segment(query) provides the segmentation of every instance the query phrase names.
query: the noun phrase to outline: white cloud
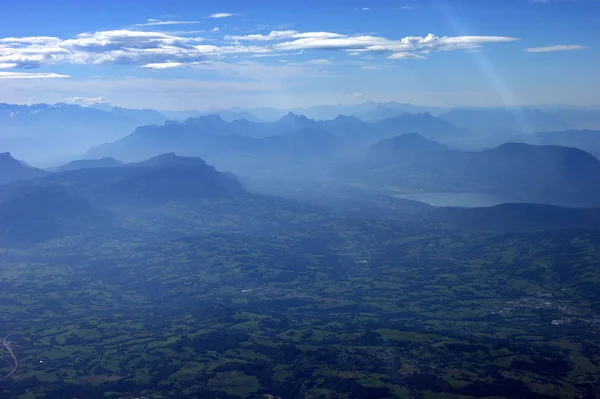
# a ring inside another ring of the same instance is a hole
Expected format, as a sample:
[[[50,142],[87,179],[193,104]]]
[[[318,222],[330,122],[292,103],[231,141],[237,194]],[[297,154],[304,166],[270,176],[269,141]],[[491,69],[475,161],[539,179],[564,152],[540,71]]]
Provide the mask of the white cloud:
[[[364,95],[361,93],[353,93],[354,98],[355,97],[358,97]]]
[[[390,42],[386,39],[381,37],[367,36],[354,36],[350,37],[346,36],[341,36],[337,37],[308,37],[276,44],[273,46],[277,49],[282,50],[307,50],[311,49],[328,50],[365,50],[369,47]]]
[[[211,29],[212,30],[210,31],[215,33],[220,31],[220,28],[218,27],[214,27]]]
[[[38,79],[61,78],[69,78],[69,75],[65,75],[53,73],[40,73],[18,72],[0,72],[0,79]]]
[[[140,27],[147,26],[153,26],[172,25],[193,24],[197,24],[200,22],[198,21],[164,21],[153,19],[148,19],[146,23],[141,23],[133,25],[136,26]]]
[[[392,52],[390,59],[425,58],[422,54],[426,54],[432,51],[445,51],[476,48],[486,44],[508,42],[519,40],[511,37],[493,36],[473,36],[439,37],[429,33],[426,37],[416,37],[410,36],[397,40],[393,40],[382,37],[368,35],[348,36],[325,38],[310,37],[275,44],[273,47],[278,50],[346,50],[352,55],[356,55],[361,52]]]
[[[214,13],[206,17],[209,18],[214,18],[216,19],[220,18],[224,18],[233,16],[233,14],[229,13],[222,12],[220,13]]]
[[[362,66],[361,69],[366,70],[380,70],[383,68],[376,66],[370,66],[366,65],[368,66]]]
[[[180,67],[184,65],[184,63],[180,62],[164,62],[162,63],[151,63],[143,65],[142,66],[143,68],[156,69],[167,69]]]
[[[59,47],[59,43],[61,42],[60,38],[40,36],[41,37],[5,38],[0,38],[0,69],[17,68],[35,68],[44,63],[48,63],[52,60],[68,53],[68,50]]]
[[[194,31],[188,32],[162,32],[121,29],[78,34],[74,37],[65,39],[49,36],[0,38],[0,69],[27,69],[56,64],[89,64],[93,65],[112,64],[139,66],[152,69],[166,69],[194,65],[199,62],[212,61],[227,58],[296,54],[311,50],[321,50],[344,51],[350,55],[389,53],[391,59],[423,58],[428,52],[478,48],[482,45],[514,41],[516,38],[497,36],[473,36],[439,37],[432,34],[422,37],[409,36],[399,39],[391,39],[373,34],[347,35],[341,33],[322,31],[275,30],[268,33],[236,36],[227,36],[222,40],[210,35],[206,38],[193,35]],[[148,20],[154,24],[168,21]],[[212,44],[203,44],[208,40]],[[321,66],[328,60],[322,60]]]
[[[98,103],[110,103],[110,101],[106,99],[107,98],[101,96],[97,97],[89,97],[77,96],[67,99],[71,102],[78,103],[91,103],[89,104]]]
[[[524,51],[533,53],[542,52],[566,51],[583,50],[585,47],[581,45],[551,45],[553,46],[538,47],[528,48],[524,49]]]
[[[363,7],[362,10],[364,11],[368,11],[371,9],[367,7]]]
[[[285,39],[320,38],[330,38],[345,37],[342,34],[329,32],[300,32],[293,30],[288,30],[284,31],[271,31],[268,35],[257,34],[234,36],[226,36],[225,38],[229,40],[240,41],[272,41]]]
[[[409,53],[394,53],[387,57],[389,59],[425,59],[428,58],[424,56],[419,54]]]

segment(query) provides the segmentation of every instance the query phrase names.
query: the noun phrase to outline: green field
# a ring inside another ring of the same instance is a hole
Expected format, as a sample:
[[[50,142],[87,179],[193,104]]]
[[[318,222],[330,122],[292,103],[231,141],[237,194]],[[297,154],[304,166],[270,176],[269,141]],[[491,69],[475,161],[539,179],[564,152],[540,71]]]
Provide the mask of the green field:
[[[130,218],[112,230],[66,236],[35,244],[9,246],[1,254],[0,279],[1,298],[0,333],[8,334],[20,366],[12,377],[0,382],[1,398],[251,398],[266,397],[297,398],[554,398],[595,397],[600,393],[600,320],[599,259],[600,233],[564,231],[515,234],[444,229],[432,226],[326,214],[306,208],[289,209],[248,203],[248,211],[240,211],[239,205],[223,203],[193,207],[171,204],[143,217]],[[0,366],[8,374],[14,363],[5,349]]]

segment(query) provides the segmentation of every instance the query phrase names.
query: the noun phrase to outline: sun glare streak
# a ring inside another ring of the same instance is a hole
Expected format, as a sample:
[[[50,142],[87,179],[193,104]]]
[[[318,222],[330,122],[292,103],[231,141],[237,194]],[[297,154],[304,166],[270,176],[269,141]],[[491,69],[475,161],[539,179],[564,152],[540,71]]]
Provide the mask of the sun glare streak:
[[[480,52],[471,52],[471,54],[484,76],[499,96],[505,109],[513,115],[521,130],[531,132],[532,130],[532,125],[517,107],[517,100],[513,92],[507,83],[503,79],[485,53],[482,51]],[[461,36],[469,35],[469,29],[456,13],[452,10],[450,5],[446,3],[442,4],[438,3],[438,8],[446,21],[453,30],[456,35]]]

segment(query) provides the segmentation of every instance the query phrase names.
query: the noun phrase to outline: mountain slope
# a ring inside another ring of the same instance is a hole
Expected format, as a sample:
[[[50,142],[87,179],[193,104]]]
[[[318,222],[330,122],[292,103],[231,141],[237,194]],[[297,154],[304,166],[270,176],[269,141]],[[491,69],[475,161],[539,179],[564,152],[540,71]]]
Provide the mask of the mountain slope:
[[[600,131],[596,130],[566,130],[562,131],[539,132],[531,134],[521,135],[510,137],[510,141],[540,145],[554,145],[578,148],[588,152],[597,157],[600,157]]]
[[[233,176],[217,172],[214,168],[205,165],[176,165],[160,167],[149,167],[145,173],[113,183],[107,186],[100,192],[102,200],[121,203],[132,201],[138,206],[140,202],[157,203],[168,201],[186,201],[204,198],[228,198],[245,196],[246,192],[240,184]]]
[[[121,166],[125,164],[111,157],[106,157],[101,159],[77,160],[73,161],[59,167],[54,170],[57,172],[62,172],[71,170],[91,168],[112,167]]]
[[[0,184],[7,183],[12,181],[25,180],[43,176],[47,174],[45,171],[29,166],[22,162],[12,157],[11,153],[5,152],[7,153],[0,153]]]
[[[38,242],[62,235],[78,233],[82,231],[92,232],[110,225],[113,219],[112,215],[107,212],[96,209],[86,199],[68,194],[66,189],[60,186],[49,186],[45,187],[33,187],[18,194],[0,204],[0,225],[5,230],[0,232],[0,236],[5,242],[16,243]]]

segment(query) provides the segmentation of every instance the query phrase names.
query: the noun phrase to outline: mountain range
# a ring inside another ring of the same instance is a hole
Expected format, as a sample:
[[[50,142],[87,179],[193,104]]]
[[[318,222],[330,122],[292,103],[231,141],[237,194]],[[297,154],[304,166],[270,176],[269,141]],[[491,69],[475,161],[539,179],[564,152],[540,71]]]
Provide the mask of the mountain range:
[[[347,105],[327,105],[293,109],[290,116],[289,111],[273,108],[235,108],[207,111],[159,111],[147,109],[129,109],[104,103],[87,106],[67,103],[23,105],[0,104],[0,151],[10,151],[19,158],[45,166],[55,166],[78,157],[89,148],[118,140],[133,132],[138,126],[161,125],[169,120],[184,123],[191,118],[196,125],[206,125],[207,120],[217,115],[228,127],[214,127],[217,132],[260,138],[276,135],[292,129],[316,127],[339,135],[343,125],[346,134],[373,135],[376,140],[407,132],[415,132],[432,139],[465,149],[484,149],[509,141],[531,142],[531,138],[515,139],[520,135],[543,132],[553,132],[600,129],[600,110],[596,108],[550,107],[492,108],[460,108],[456,109],[405,104],[391,101],[383,103],[369,102]],[[562,142],[546,143],[575,146],[592,151],[597,151],[589,139],[576,144]],[[408,121],[410,114],[421,121]],[[307,120],[298,120],[301,115]]]
[[[257,178],[264,190],[282,180],[327,188],[328,182],[335,182],[336,188],[353,187],[393,196],[397,193],[471,193],[495,196],[503,202],[522,202],[574,207],[600,207],[600,161],[595,157],[600,151],[599,131],[570,129],[574,115],[587,114],[587,121],[593,121],[595,109],[580,110],[519,108],[515,109],[456,109],[428,108],[392,103],[366,103],[350,106],[317,106],[304,109],[308,115],[288,111],[274,120],[267,115],[268,109],[236,109],[174,121],[162,113],[151,110],[132,110],[101,103],[86,107],[66,104],[21,106],[0,105],[0,143],[20,143],[32,153],[56,154],[56,146],[63,146],[67,152],[90,141],[104,143],[89,148],[83,157],[68,157],[69,162],[43,170],[16,159],[9,153],[0,153],[0,184],[11,183],[0,191],[0,198],[8,199],[19,186],[29,193],[41,180],[46,187],[57,184],[65,189],[65,194],[106,203],[131,203],[151,198],[161,201],[241,195],[245,192],[235,175],[215,171],[209,164],[240,176],[241,181]],[[553,126],[564,130],[550,130]]]
[[[248,159],[282,158],[289,162],[327,157],[332,158],[351,151],[355,151],[369,144],[388,137],[407,132],[418,132],[424,136],[442,141],[455,141],[465,134],[465,131],[427,113],[417,114],[406,113],[396,117],[373,123],[364,121],[352,116],[339,116],[331,120],[316,120],[290,112],[275,122],[261,123],[239,120],[228,122],[216,115],[211,115],[198,118],[191,118],[182,123],[170,121],[161,126],[151,126],[139,127],[131,134],[117,141],[92,148],[85,155],[89,158],[110,157],[130,161],[134,161],[169,151],[184,155],[204,157],[219,166],[231,168],[231,160]]]
[[[467,192],[497,195],[508,200],[522,202],[535,202],[571,206],[600,206],[600,168],[598,159],[583,150],[555,145],[541,146],[524,143],[505,143],[489,149],[474,151],[459,150],[460,142],[473,136],[471,131],[459,128],[447,121],[427,113],[415,114],[408,113],[374,123],[363,121],[353,116],[339,116],[333,120],[319,121],[290,112],[275,122],[259,123],[242,120],[228,122],[216,115],[188,119],[184,123],[168,122],[163,125],[140,127],[131,134],[115,142],[92,148],[85,156],[90,158],[111,157],[128,161],[135,161],[168,151],[188,156],[199,156],[223,170],[229,170],[239,175],[269,178],[275,175],[316,180],[327,175],[330,170],[337,179],[350,184],[366,184],[372,187],[400,186],[412,190],[431,192]]]
[[[20,180],[0,185],[0,223],[9,241],[18,243],[42,241],[80,231],[86,226],[85,231],[117,229],[133,216],[147,218],[167,204],[191,204],[193,209],[208,213],[212,219],[222,217],[221,212],[227,212],[228,217],[243,217],[256,222],[255,206],[292,213],[298,206],[294,200],[284,200],[248,192],[235,175],[218,171],[198,157],[182,157],[172,153],[167,153],[139,162],[108,167],[101,162],[96,166],[51,173],[24,165],[10,157],[10,163],[18,162],[26,170],[36,170],[38,174],[22,175]],[[528,203],[522,204],[503,204],[495,207],[466,209],[445,207],[415,206],[412,201],[396,201],[396,212],[404,212],[405,207],[413,215],[406,219],[407,223],[423,223],[464,229],[510,231],[523,231],[543,229],[596,229],[600,220],[600,209],[578,209]],[[549,166],[557,162],[562,164],[562,172],[557,177],[557,184],[562,184],[583,168],[589,168],[589,177],[598,172],[598,160],[578,150],[558,147],[536,147],[523,144],[507,144],[496,149],[471,156],[469,167],[480,170],[482,176],[489,178],[500,164],[510,157],[515,160],[533,158],[533,165]],[[432,145],[425,139],[409,134],[393,140],[401,153],[411,147],[426,158],[425,153],[453,154],[446,159],[457,159],[462,152]],[[480,183],[479,176],[466,184]],[[502,187],[510,180],[494,182]],[[314,213],[325,212],[318,207],[313,209]],[[581,181],[589,182],[588,177],[580,176]],[[223,207],[228,201],[233,201],[230,206]],[[381,142],[371,147],[377,150]],[[513,181],[518,187],[523,182]],[[268,218],[259,223],[270,223]]]

